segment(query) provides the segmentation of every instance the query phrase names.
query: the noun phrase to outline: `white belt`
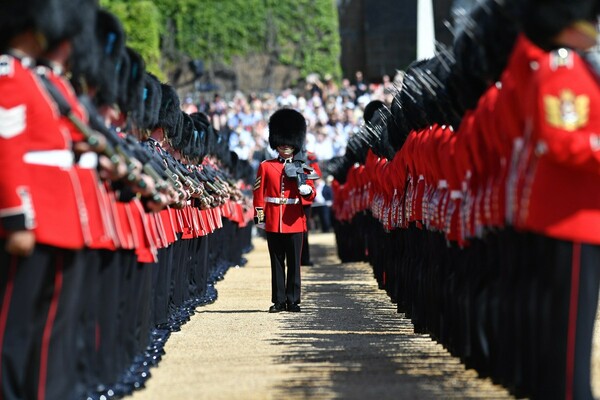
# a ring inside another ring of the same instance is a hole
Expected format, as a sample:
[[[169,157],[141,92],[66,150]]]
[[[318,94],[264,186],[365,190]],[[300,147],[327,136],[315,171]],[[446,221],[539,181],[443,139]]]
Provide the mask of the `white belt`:
[[[98,156],[96,153],[92,152],[86,152],[82,154],[81,155],[78,162],[78,166],[83,169],[95,169],[98,165]]]
[[[448,185],[447,181],[442,179],[438,181],[438,185],[437,188],[440,189],[447,189],[448,187]]]
[[[461,191],[456,190],[452,190],[451,192],[450,190],[450,197],[452,200],[461,199],[463,198],[463,195]]]
[[[300,200],[296,198],[295,199],[289,198],[270,197],[266,197],[265,200],[267,202],[281,205],[284,204],[297,204],[301,201]]]
[[[68,150],[48,150],[46,151],[33,151],[26,153],[23,157],[23,161],[28,164],[51,166],[63,168],[69,168],[73,166],[74,158],[72,151]]]

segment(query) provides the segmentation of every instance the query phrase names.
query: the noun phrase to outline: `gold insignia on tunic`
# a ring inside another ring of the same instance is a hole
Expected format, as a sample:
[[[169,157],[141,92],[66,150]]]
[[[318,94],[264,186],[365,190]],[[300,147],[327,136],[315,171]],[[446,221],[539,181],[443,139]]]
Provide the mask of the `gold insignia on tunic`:
[[[573,131],[587,124],[589,117],[589,97],[586,95],[580,95],[576,96],[571,90],[565,89],[560,92],[558,96],[548,95],[544,96],[544,103],[546,119],[551,126],[569,131]]]
[[[256,190],[260,188],[261,184],[261,177],[259,177],[261,176],[257,177],[254,184],[254,189],[252,190]]]

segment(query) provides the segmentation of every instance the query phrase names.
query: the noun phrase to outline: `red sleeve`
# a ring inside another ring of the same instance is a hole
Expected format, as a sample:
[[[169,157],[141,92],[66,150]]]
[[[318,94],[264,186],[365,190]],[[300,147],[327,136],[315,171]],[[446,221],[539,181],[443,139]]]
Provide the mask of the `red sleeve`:
[[[482,97],[479,103],[478,108],[480,123],[480,135],[479,140],[480,146],[480,150],[485,156],[483,159],[485,172],[487,176],[493,175],[496,171],[499,164],[499,151],[493,142],[493,138],[497,136],[496,125],[494,116],[497,97],[499,92],[497,86],[491,86]]]
[[[253,188],[253,205],[255,209],[255,217],[256,215],[256,208],[264,208],[264,192],[265,184],[264,180],[265,178],[265,174],[264,163],[261,163],[258,168],[257,173],[256,179]]]
[[[19,62],[7,56],[1,56],[0,62],[7,63],[6,69],[0,77],[0,220],[2,227],[6,230],[15,230],[32,229],[34,224],[33,207],[31,203],[29,170],[24,162],[24,156],[27,151],[28,142],[30,134],[29,119],[35,117],[35,109],[29,105],[29,96],[41,96],[41,93],[34,91],[34,87],[30,84],[33,78],[30,72],[23,69]]]
[[[466,175],[472,173],[472,164],[468,148],[467,139],[468,141],[469,132],[472,128],[473,124],[473,116],[472,112],[467,112],[464,116],[460,126],[456,134],[455,151],[455,156],[456,160],[455,164],[458,177],[461,182],[466,180]]]
[[[54,83],[71,107],[73,114],[83,122],[87,124],[88,118],[86,111],[80,103],[71,85],[62,77],[53,73],[49,75],[50,80]],[[67,117],[63,116],[61,118],[61,124],[65,126],[69,131],[73,142],[81,142],[86,139],[79,129],[77,129],[71,121],[69,121]]]
[[[414,131],[411,131],[407,137],[400,151],[403,155],[402,159],[403,159],[406,167],[407,173],[411,175],[414,179],[415,174],[415,170],[413,162],[413,157],[412,150],[413,144],[415,137]]]
[[[406,179],[406,170],[405,163],[403,158],[403,154],[400,152],[396,152],[394,157],[391,161],[392,168],[394,176],[393,181],[393,185],[398,191],[401,195],[405,189]]]
[[[441,165],[445,178],[448,182],[449,188],[452,190],[460,190],[461,177],[457,176],[457,170],[455,166],[455,149],[456,137],[454,133],[449,127],[443,130],[444,135],[439,144],[439,152]]]
[[[371,149],[367,150],[367,154],[365,162],[365,168],[368,175],[368,179],[372,181],[375,177],[376,166],[378,161],[378,156],[373,153]]]
[[[440,152],[440,144],[443,139],[445,129],[440,126],[436,125],[431,133],[428,154],[430,154],[430,163],[431,173],[433,177],[432,184],[436,184],[441,180],[448,180],[447,175],[443,169],[441,165],[441,157],[443,156]]]
[[[375,181],[377,186],[380,193],[386,193],[389,189],[390,185],[388,173],[388,167],[389,163],[386,158],[382,158],[378,160],[376,167],[376,172]]]

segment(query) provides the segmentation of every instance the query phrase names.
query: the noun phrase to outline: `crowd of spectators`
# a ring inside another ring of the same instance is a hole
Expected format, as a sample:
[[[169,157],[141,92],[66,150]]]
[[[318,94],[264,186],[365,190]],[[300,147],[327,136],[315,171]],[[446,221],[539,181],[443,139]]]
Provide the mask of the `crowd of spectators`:
[[[310,74],[306,79],[306,85],[300,89],[286,89],[279,93],[244,94],[240,92],[234,93],[228,101],[216,93],[210,101],[200,95],[196,102],[191,95],[186,98],[183,105],[183,110],[189,112],[202,111],[208,115],[216,129],[229,128],[230,132],[229,141],[230,149],[238,154],[239,158],[249,160],[255,169],[262,160],[274,157],[275,153],[268,147],[268,118],[276,109],[286,106],[294,108],[302,112],[308,123],[306,144],[307,150],[313,152],[319,160],[328,160],[334,157],[344,155],[348,138],[361,127],[364,107],[371,101],[377,99],[390,105],[396,89],[401,84],[402,74],[397,74],[392,81],[388,75],[384,75],[379,83],[370,83],[366,82],[361,71],[357,71],[352,81],[346,78],[338,85],[329,74],[322,78],[317,74]]]

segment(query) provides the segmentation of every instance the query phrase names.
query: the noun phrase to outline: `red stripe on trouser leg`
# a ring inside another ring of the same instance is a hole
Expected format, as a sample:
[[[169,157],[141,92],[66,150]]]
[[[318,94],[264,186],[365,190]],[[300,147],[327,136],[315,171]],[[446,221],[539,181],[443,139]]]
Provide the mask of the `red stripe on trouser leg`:
[[[18,257],[12,255],[11,259],[8,276],[7,283],[5,291],[3,298],[2,306],[0,310],[0,377],[1,377],[2,358],[2,354],[4,335],[6,327],[14,285],[14,280],[16,272],[17,267]],[[3,398],[2,391],[2,380],[0,379],[0,400]]]
[[[565,380],[565,400],[571,400],[573,396],[573,384],[575,359],[575,346],[576,330],[578,303],[580,267],[581,249],[581,243],[574,243],[573,248],[571,278],[571,284],[569,310],[569,314],[567,338],[567,346]]]
[[[38,384],[38,400],[45,400],[48,357],[49,349],[51,340],[53,327],[57,312],[60,295],[62,290],[63,272],[63,255],[61,254],[57,257],[56,268],[56,272],[54,282],[54,288],[50,306],[44,329],[40,359],[40,368]]]

